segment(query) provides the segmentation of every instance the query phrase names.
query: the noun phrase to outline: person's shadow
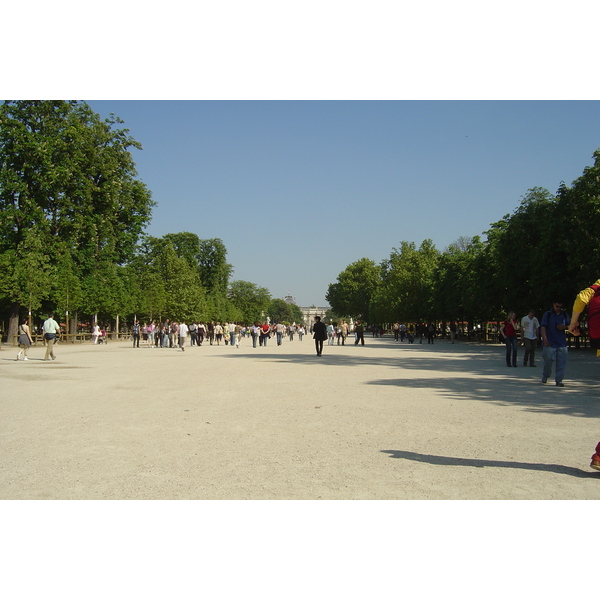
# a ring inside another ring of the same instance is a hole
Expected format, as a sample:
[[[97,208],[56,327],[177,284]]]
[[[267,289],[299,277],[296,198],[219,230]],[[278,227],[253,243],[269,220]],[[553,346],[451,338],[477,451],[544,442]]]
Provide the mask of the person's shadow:
[[[395,458],[409,460],[441,466],[457,466],[476,467],[480,468],[487,467],[521,469],[550,472],[568,475],[581,478],[598,477],[600,473],[590,472],[575,468],[557,464],[531,463],[462,458],[443,456],[423,454],[408,451],[394,450],[382,450],[381,452],[389,454],[391,458]]]

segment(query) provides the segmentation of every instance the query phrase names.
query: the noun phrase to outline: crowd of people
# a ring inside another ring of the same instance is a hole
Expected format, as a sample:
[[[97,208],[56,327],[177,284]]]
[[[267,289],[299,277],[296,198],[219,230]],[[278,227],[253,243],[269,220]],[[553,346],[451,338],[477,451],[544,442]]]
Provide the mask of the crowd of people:
[[[239,347],[241,342],[245,338],[251,339],[253,346],[266,346],[268,341],[275,334],[279,346],[284,336],[292,342],[296,335],[301,342],[306,332],[304,325],[293,325],[287,326],[280,323],[273,325],[267,322],[262,323],[256,322],[251,325],[246,325],[239,322],[193,322],[188,325],[185,321],[178,322],[167,319],[163,322],[153,322],[141,325],[136,321],[133,326],[132,331],[133,346],[139,348],[140,341],[145,341],[150,348],[179,348],[184,351],[188,341],[190,345],[199,347],[206,343],[210,345],[226,345]]]

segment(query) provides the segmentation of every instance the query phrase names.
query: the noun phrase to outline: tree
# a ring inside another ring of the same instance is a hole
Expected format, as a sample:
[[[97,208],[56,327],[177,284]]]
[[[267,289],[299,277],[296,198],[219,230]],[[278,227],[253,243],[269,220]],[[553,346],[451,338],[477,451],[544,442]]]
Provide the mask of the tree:
[[[247,324],[257,321],[262,321],[263,315],[268,309],[271,298],[269,291],[267,289],[247,281],[237,280],[232,282],[229,291],[229,298],[231,303],[239,313],[240,318],[234,320],[239,320]]]
[[[43,256],[52,264],[58,264],[59,248],[69,247],[72,261],[61,261],[81,280],[90,283],[93,272],[110,272],[109,264],[122,265],[133,252],[139,237],[149,220],[153,203],[146,187],[137,178],[130,148],[141,148],[140,144],[130,137],[127,130],[114,127],[123,122],[113,115],[103,120],[84,102],[42,101],[9,101],[0,106],[0,256],[16,252],[28,235],[35,237],[43,249]],[[17,305],[23,300],[3,287],[3,298]],[[13,309],[9,330],[16,331],[17,321]],[[105,295],[119,296],[119,290],[110,291],[103,289]],[[109,285],[120,285],[118,278],[110,277]],[[62,291],[59,296],[51,298],[57,305]]]
[[[178,321],[202,320],[206,319],[206,305],[205,292],[200,282],[198,271],[192,267],[185,258],[178,256],[170,241],[162,250],[158,260],[158,270],[163,281],[166,300],[164,309],[166,314],[171,318]]]
[[[431,319],[435,317],[433,310],[435,293],[433,278],[439,257],[439,253],[431,240],[425,239],[418,250],[413,242],[401,242],[400,249],[394,248],[389,259],[382,262],[381,269],[381,285],[376,289],[373,299],[373,310],[378,321],[385,322],[391,322],[396,320],[415,321]]]
[[[375,290],[380,283],[380,270],[373,260],[363,258],[351,264],[339,274],[335,283],[329,285],[326,298],[333,310],[338,314],[347,315],[370,323],[370,307],[371,299]]]
[[[289,303],[282,299],[278,298],[275,298],[271,300],[267,310],[267,313],[273,322],[290,323],[301,323],[303,320],[303,315],[301,309],[297,305]]]
[[[229,277],[230,277],[233,270],[232,266],[226,262],[227,249],[220,238],[214,238],[199,241],[199,251],[197,255],[197,259],[200,271],[200,277],[203,285],[209,295],[219,295],[223,297],[227,295]]]
[[[486,285],[487,278],[478,268],[478,262],[485,246],[478,236],[468,238],[463,236],[453,243],[440,255],[434,275],[434,304],[433,311],[439,319],[449,321],[456,320],[473,322],[477,317],[481,317],[489,310],[480,300],[482,292]]]
[[[548,226],[548,234],[556,250],[561,249],[554,254],[553,259],[561,261],[560,265],[562,279],[557,284],[556,294],[565,300],[597,279],[600,260],[600,148],[593,153],[594,164],[585,168],[581,176],[568,187],[564,183],[559,187],[554,219]]]

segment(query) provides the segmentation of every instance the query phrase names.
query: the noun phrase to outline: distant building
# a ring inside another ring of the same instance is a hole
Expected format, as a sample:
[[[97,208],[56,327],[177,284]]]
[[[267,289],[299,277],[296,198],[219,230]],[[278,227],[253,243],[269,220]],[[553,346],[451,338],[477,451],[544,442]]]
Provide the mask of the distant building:
[[[318,307],[313,305],[309,307],[300,307],[303,315],[303,320],[306,325],[310,327],[314,322],[316,316],[321,316],[322,320],[325,321],[325,315],[328,310],[330,310],[330,307]]]
[[[313,324],[315,320],[315,316],[321,316],[322,319],[325,320],[325,315],[328,310],[330,310],[330,307],[318,307],[314,305],[308,307],[299,307],[303,315],[303,322],[309,327]],[[283,299],[286,303],[293,304],[297,305],[296,298],[289,293]]]

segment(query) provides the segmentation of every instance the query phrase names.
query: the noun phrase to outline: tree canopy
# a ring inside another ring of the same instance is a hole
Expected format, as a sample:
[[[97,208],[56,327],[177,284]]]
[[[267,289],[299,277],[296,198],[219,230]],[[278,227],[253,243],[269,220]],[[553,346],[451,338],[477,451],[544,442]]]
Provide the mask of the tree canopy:
[[[479,236],[460,238],[442,252],[436,250],[431,240],[424,240],[418,249],[413,242],[402,241],[379,266],[367,258],[351,264],[338,275],[337,281],[329,286],[327,297],[335,313],[356,318],[368,316],[371,322],[447,320],[474,321],[496,320],[511,310],[524,315],[531,308],[540,311],[548,308],[553,298],[560,298],[568,305],[579,291],[594,282],[599,277],[600,251],[600,149],[593,153],[594,165],[584,169],[583,174],[568,187],[563,182],[555,195],[543,188],[535,187],[528,190],[513,213],[491,224],[483,239]]]
[[[125,263],[134,250],[144,228],[149,222],[153,203],[149,189],[138,180],[130,149],[142,147],[126,130],[117,128],[123,122],[113,116],[103,120],[84,102],[48,101],[6,101],[0,108],[0,261],[14,266],[5,274],[0,300],[12,306],[11,329],[15,329],[19,303],[37,308],[45,299],[56,305],[65,304],[64,289],[53,284],[58,276],[64,281],[80,281],[84,285],[74,286],[69,301],[71,309],[117,311],[123,306],[121,265]],[[25,289],[22,279],[26,271],[29,284]],[[69,249],[70,258],[64,259],[65,248]]]
[[[160,238],[144,235],[154,204],[147,186],[138,179],[132,152],[142,148],[114,114],[103,120],[83,101],[5,101],[0,107],[0,312],[9,315],[9,335],[15,333],[20,312],[49,310],[100,316],[107,320],[117,315],[149,319],[222,320],[252,322],[268,316],[274,321],[301,322],[301,309],[272,297],[267,289],[243,280],[229,281],[234,268],[227,261],[227,250],[221,238],[201,239],[192,232],[169,233]],[[557,296],[568,304],[580,290],[597,279],[600,260],[600,149],[593,153],[594,162],[569,187],[562,182],[555,195],[540,187],[529,188],[512,214],[505,215],[480,236],[462,237],[440,252],[429,238],[420,243],[401,241],[380,264],[366,257],[349,264],[327,288],[326,297],[335,315],[374,323],[439,320],[495,320],[510,309],[523,314],[530,308],[542,310]]]

